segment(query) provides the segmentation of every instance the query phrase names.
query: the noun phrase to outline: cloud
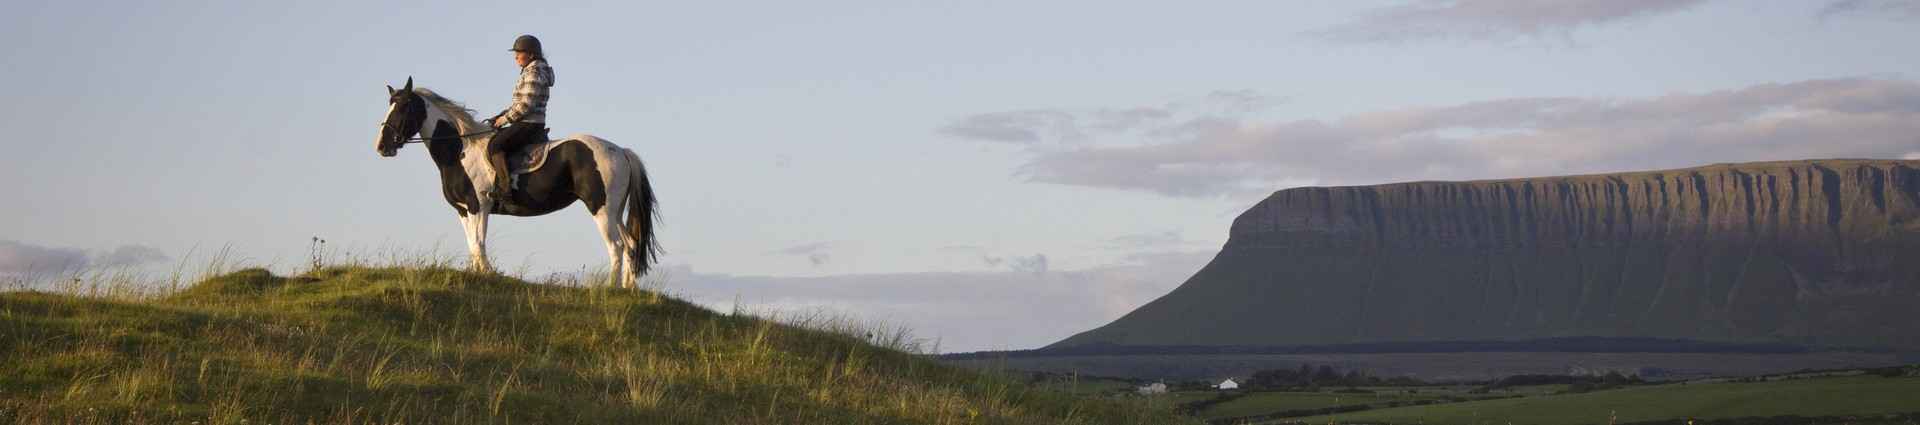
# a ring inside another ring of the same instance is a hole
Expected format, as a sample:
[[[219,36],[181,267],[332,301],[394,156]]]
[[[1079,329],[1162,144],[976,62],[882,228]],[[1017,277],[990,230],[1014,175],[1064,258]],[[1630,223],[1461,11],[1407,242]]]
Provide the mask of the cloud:
[[[1075,270],[1053,270],[1043,274],[1020,271],[946,273],[942,272],[786,277],[676,274],[666,289],[683,297],[722,311],[729,311],[737,299],[746,311],[804,313],[824,310],[843,313],[861,320],[911,328],[916,336],[938,340],[942,351],[950,352],[1038,347],[1109,322],[1176,287],[1212,258],[1214,251],[1163,252],[1153,256],[1141,256],[1126,262]],[[1045,258],[1037,254],[1026,259]]]
[[[950,245],[938,248],[938,251],[944,254],[957,255],[977,259],[987,266],[993,268],[998,268],[1004,264],[1010,271],[1025,273],[1043,274],[1049,272],[1049,260],[1046,255],[1038,253],[1028,256],[1011,256],[995,255],[985,248],[971,245]]]
[[[1920,18],[1920,0],[1837,0],[1824,7],[1819,14],[1823,18],[1844,15],[1874,15],[1910,19]]]
[[[1306,34],[1331,41],[1359,43],[1409,41],[1431,39],[1461,39],[1495,41],[1553,36],[1567,38],[1574,29],[1675,12],[1702,3],[1707,0],[1416,0],[1403,4],[1375,9],[1356,20]]]
[[[1161,105],[1116,108],[1068,109],[1029,109],[980,113],[959,118],[937,130],[941,134],[965,140],[1024,146],[1033,151],[1052,151],[1104,137],[1132,135],[1159,137],[1170,133],[1169,123],[1181,121],[1183,117],[1237,117],[1265,108],[1281,100],[1252,90],[1218,90],[1201,97]]]
[[[815,242],[813,243],[803,244],[769,252],[769,254],[788,255],[804,257],[814,266],[818,267],[827,264],[831,259],[831,255],[829,251],[831,247],[831,242]]]
[[[33,271],[45,271],[72,270],[85,268],[89,262],[88,255],[84,250],[46,247],[5,240],[0,240],[0,273],[25,273]]]
[[[1711,163],[1837,157],[1900,158],[1920,144],[1920,83],[1880,79],[1831,79],[1751,86],[1734,90],[1628,99],[1549,97],[1500,99],[1443,106],[1367,112],[1330,120],[1263,122],[1237,118],[1201,117],[1148,130],[1168,135],[1163,141],[1036,152],[1014,174],[1030,182],[1144,191],[1177,197],[1208,197],[1265,193],[1291,185],[1373,184],[1400,181],[1505,178],[1686,167]]]
[[[1031,256],[1019,257],[1010,258],[1009,267],[1016,272],[1023,272],[1037,274],[1044,274],[1048,272],[1048,258],[1043,254],[1035,254]]]
[[[1078,139],[1084,136],[1079,132],[1076,118],[1073,114],[1057,110],[1020,110],[977,114],[963,118],[940,129],[940,133],[965,139],[1015,144],[1034,144],[1048,138],[1061,139]]]
[[[1124,109],[1103,109],[1090,112],[1093,118],[1090,127],[1098,132],[1111,133],[1124,132],[1171,118],[1173,113],[1168,108],[1148,107],[1137,107]],[[1077,128],[1072,134],[1081,135]]]
[[[1203,103],[1212,107],[1219,108],[1218,112],[1228,115],[1236,115],[1248,113],[1263,109],[1281,100],[1250,89],[1237,89],[1235,90],[1217,90],[1206,95],[1203,99]]]
[[[171,258],[165,253],[155,248],[142,245],[123,245],[111,251],[100,254],[95,259],[94,264],[100,266],[127,266],[161,262]]]
[[[91,267],[110,267],[135,266],[164,261],[170,259],[165,253],[155,248],[142,245],[123,245],[109,251],[95,252],[72,248],[49,247],[7,240],[0,240],[0,273],[22,274],[36,272],[56,272],[82,270]]]

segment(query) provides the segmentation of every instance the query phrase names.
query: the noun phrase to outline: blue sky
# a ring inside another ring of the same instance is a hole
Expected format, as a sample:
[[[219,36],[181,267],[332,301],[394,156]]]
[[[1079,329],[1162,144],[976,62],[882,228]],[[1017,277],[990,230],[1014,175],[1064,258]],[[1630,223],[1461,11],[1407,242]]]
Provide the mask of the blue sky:
[[[1347,2],[719,2],[495,3],[19,2],[0,21],[9,93],[0,109],[6,155],[0,157],[0,269],[60,261],[153,266],[222,245],[255,263],[291,268],[302,262],[314,235],[343,250],[431,249],[460,255],[461,233],[423,150],[380,159],[371,149],[389,85],[414,80],[489,114],[506,105],[516,72],[506,48],[521,32],[542,36],[558,76],[549,118],[556,133],[588,132],[636,150],[647,162],[662,200],[670,291],[718,305],[736,300],[763,309],[823,308],[914,327],[950,351],[1033,347],[1103,323],[1176,286],[1216,252],[1233,217],[1267,193],[1292,186],[1528,176],[1688,166],[1715,162],[1843,156],[1920,157],[1919,1],[1466,0]],[[604,265],[604,251],[583,208],[539,218],[496,220],[491,239],[496,264],[541,273]]]

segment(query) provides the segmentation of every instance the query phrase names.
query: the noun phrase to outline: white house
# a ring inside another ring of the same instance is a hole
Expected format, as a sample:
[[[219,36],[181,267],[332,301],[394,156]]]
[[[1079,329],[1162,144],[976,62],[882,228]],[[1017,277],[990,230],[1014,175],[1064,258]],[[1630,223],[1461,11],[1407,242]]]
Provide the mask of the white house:
[[[1164,394],[1168,393],[1168,388],[1166,384],[1158,382],[1152,384],[1140,387],[1137,389],[1137,393],[1141,395],[1149,395]]]
[[[1229,390],[1238,389],[1240,385],[1237,382],[1230,378],[1229,378],[1216,385],[1216,388],[1220,390]]]

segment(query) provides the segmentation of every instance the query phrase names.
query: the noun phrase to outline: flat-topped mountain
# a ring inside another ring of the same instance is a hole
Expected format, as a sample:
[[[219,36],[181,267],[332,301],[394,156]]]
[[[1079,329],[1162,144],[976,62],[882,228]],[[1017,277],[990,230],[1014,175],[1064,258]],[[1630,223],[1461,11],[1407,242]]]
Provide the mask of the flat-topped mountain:
[[[1864,347],[1920,350],[1920,160],[1810,160],[1716,165],[1678,170],[1464,182],[1417,182],[1368,186],[1296,188],[1278,191],[1234,220],[1228,241],[1215,259],[1175,290],[1109,324],[1053,344],[1049,349],[1096,345],[1145,346],[1295,346],[1417,341],[1487,341],[1582,337],[1629,337],[1748,343],[1785,343],[1818,347]]]

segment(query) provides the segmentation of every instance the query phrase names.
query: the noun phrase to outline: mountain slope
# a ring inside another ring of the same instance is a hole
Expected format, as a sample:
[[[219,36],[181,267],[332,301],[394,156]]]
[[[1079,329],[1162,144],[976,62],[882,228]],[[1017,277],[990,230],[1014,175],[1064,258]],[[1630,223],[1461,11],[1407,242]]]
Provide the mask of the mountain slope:
[[[1170,414],[1115,400],[1087,399],[1035,389],[1010,378],[948,367],[908,352],[871,345],[844,326],[833,332],[782,324],[748,316],[717,314],[685,302],[643,292],[530,284],[513,278],[435,268],[329,268],[291,279],[252,269],[216,277],[160,300],[120,301],[31,292],[0,293],[0,423],[598,423],[1185,423]]]
[[[1310,345],[1398,341],[1516,340],[1563,337],[1646,337],[1727,342],[1782,342],[1820,346],[1920,349],[1920,256],[1920,160],[1817,160],[1716,165],[1681,170],[1466,182],[1418,182],[1371,186],[1294,188],[1277,192],[1235,219],[1228,242],[1213,261],[1172,292],[1107,325],[1063,340],[1048,348],[1099,345]]]

